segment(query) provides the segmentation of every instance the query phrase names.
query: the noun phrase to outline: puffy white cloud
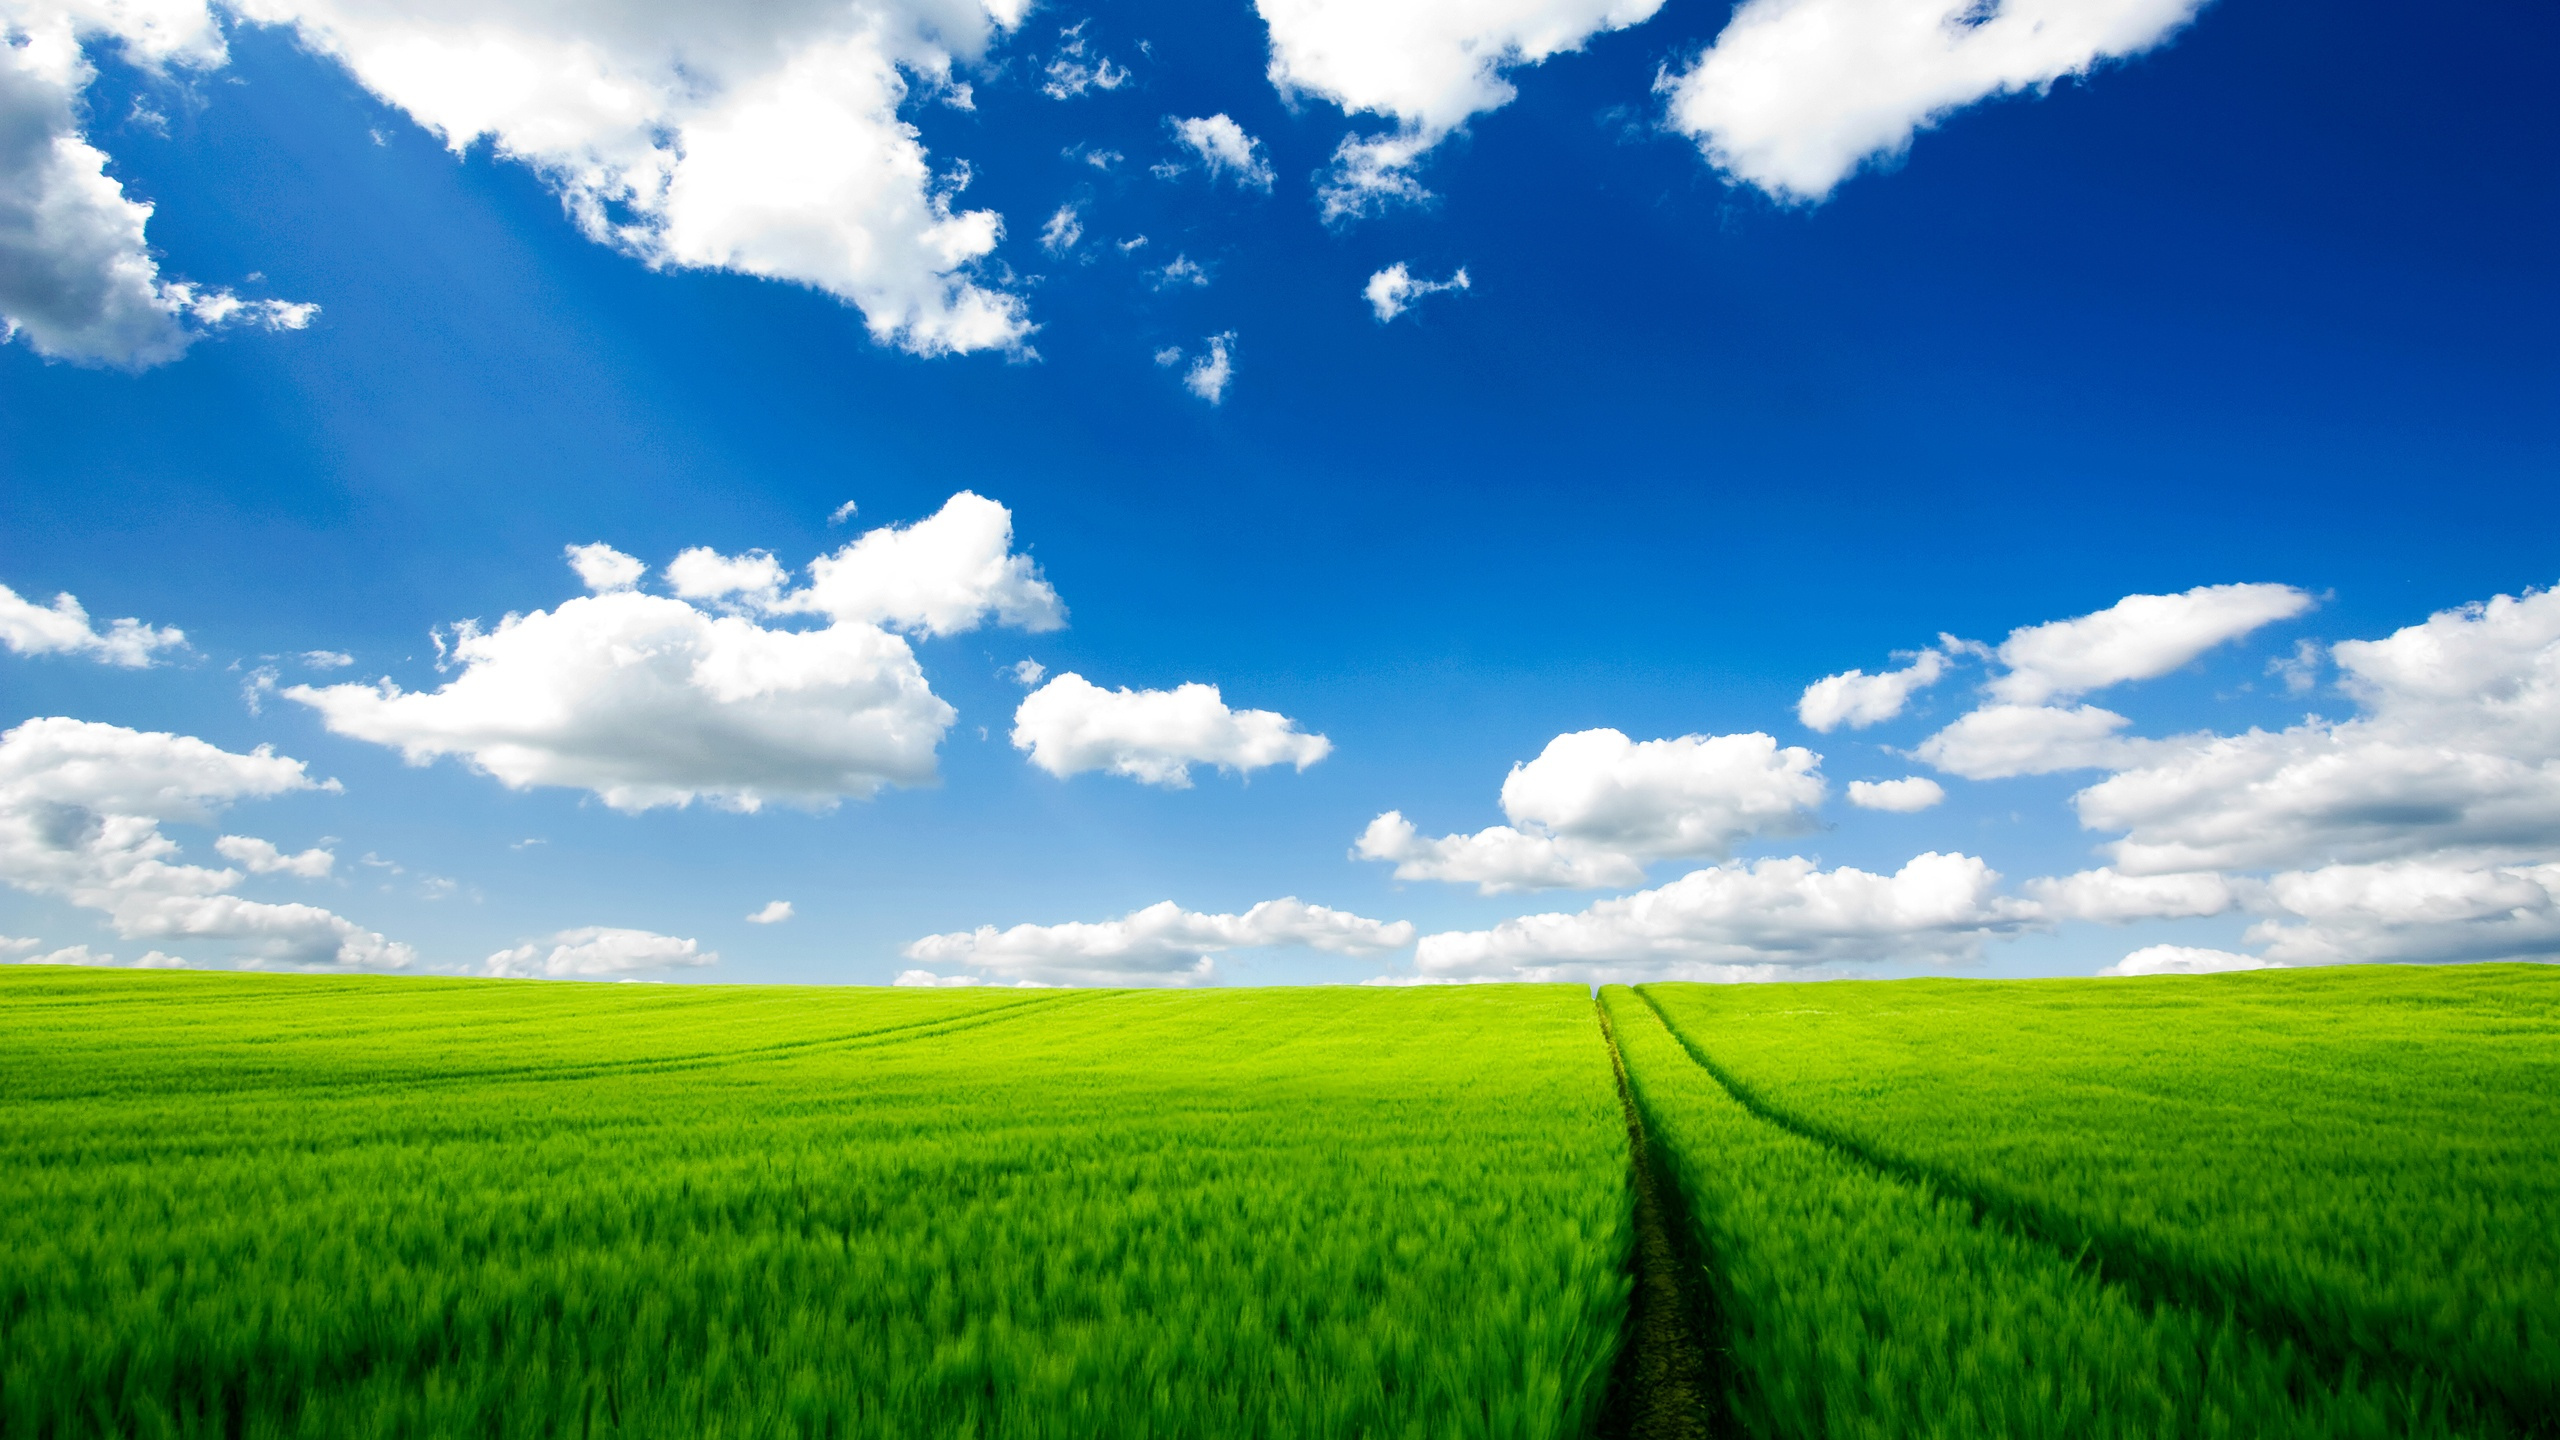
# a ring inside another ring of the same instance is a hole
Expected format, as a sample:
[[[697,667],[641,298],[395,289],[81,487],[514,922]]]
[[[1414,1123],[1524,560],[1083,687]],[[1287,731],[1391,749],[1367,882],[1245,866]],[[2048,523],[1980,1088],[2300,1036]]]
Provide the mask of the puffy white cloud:
[[[19,655],[72,654],[131,669],[149,666],[156,651],[185,648],[184,632],[174,627],[150,627],[133,618],[115,619],[105,633],[98,632],[78,599],[67,593],[56,594],[51,607],[40,607],[0,584],[0,644]]]
[[[891,525],[869,531],[835,553],[811,562],[809,586],[772,603],[778,613],[821,613],[841,622],[862,622],[942,637],[976,628],[990,620],[1034,632],[1052,631],[1066,624],[1066,608],[1028,555],[1013,552],[1012,514],[1003,504],[964,490],[951,497],[934,515],[908,526]]]
[[[629,589],[645,577],[647,566],[637,559],[601,542],[564,546],[564,555],[580,580],[589,590],[600,594]]]
[[[1508,920],[1489,930],[1427,935],[1418,944],[1416,967],[1422,977],[1502,976],[1535,981],[1582,981],[1621,978],[1766,978],[1815,966],[1895,959],[1955,960],[1972,956],[1986,937],[2014,933],[2038,921],[2036,906],[1995,893],[1999,876],[1976,857],[1932,852],[1915,857],[1891,877],[1845,867],[1826,871],[1800,856],[1705,867],[1661,887],[1597,902],[1581,912],[1531,915]]]
[[[993,927],[925,937],[906,947],[905,956],[927,967],[962,966],[1005,979],[1068,985],[1183,985],[1214,978],[1214,955],[1230,950],[1295,945],[1341,955],[1369,955],[1399,948],[1413,941],[1414,927],[1408,922],[1381,922],[1289,897],[1259,903],[1240,915],[1190,912],[1167,900],[1107,922],[1015,926],[1002,932]],[[901,975],[900,984],[954,983],[929,969]]]
[[[857,306],[876,340],[929,354],[1018,346],[1030,328],[1020,299],[975,277],[1003,231],[995,211],[955,209],[956,182],[934,176],[916,128],[900,116],[914,79],[964,102],[952,72],[1021,20],[1022,0],[887,0],[857,5],[802,0],[761,6],[574,0],[528,7],[509,0],[457,0],[428,8],[391,0],[233,0],[246,19],[292,26],[308,48],[339,61],[366,87],[434,132],[458,155],[482,137],[550,183],[584,233],[656,267],[716,269],[809,285]]]
[[[2137,744],[2116,734],[2131,722],[2125,716],[2085,703],[2073,709],[2025,705],[1989,705],[1969,712],[1925,740],[1912,754],[1943,771],[1970,779],[1992,779],[2084,768],[2110,768],[2129,763],[2138,752]]]
[[[1168,117],[1167,122],[1179,143],[1195,155],[1213,181],[1221,177],[1232,178],[1240,187],[1270,190],[1275,178],[1260,141],[1250,136],[1239,124],[1223,112],[1206,117],[1186,118]]]
[[[1415,279],[1404,262],[1398,262],[1373,274],[1363,287],[1363,294],[1380,324],[1390,321],[1411,308],[1420,299],[1433,294],[1466,291],[1472,286],[1466,268],[1460,267],[1445,282]]]
[[[1986,687],[1997,701],[2031,706],[2124,682],[2156,678],[2183,666],[2214,647],[2242,637],[2267,624],[2299,615],[2313,604],[2311,596],[2295,587],[2272,584],[2228,584],[2198,587],[2176,595],[2129,595],[2104,611],[2015,630],[1994,654],[2006,670]]]
[[[1558,735],[1529,763],[1515,765],[1501,789],[1501,804],[1512,824],[1468,835],[1424,839],[1399,811],[1379,816],[1362,835],[1352,853],[1359,858],[1395,862],[1397,878],[1475,883],[1483,893],[1641,883],[1645,860],[1723,855],[1750,836],[1801,833],[1826,793],[1818,755],[1757,732],[1636,742],[1613,728]]]
[[[297,658],[308,667],[323,670],[345,668],[354,665],[354,658],[351,654],[339,651],[314,650],[301,653]]]
[[[1214,406],[1221,404],[1232,374],[1231,351],[1234,333],[1226,332],[1205,339],[1206,353],[1196,359],[1184,374],[1183,383],[1192,393]],[[1157,357],[1159,363],[1167,363],[1161,353]],[[1176,350],[1175,359],[1181,358]]]
[[[2331,652],[2361,713],[2340,722],[2313,718],[2278,732],[2191,736],[2145,743],[2136,763],[2073,797],[2080,820],[2091,829],[2124,833],[2110,848],[2116,869],[2133,874],[2202,870],[2303,869],[2450,853],[2487,861],[2543,861],[2560,852],[2560,592],[2543,591],[2446,611],[2380,640],[2341,642]]]
[[[774,900],[745,917],[748,923],[763,925],[777,924],[790,920],[795,913],[792,903],[786,900]]]
[[[844,796],[868,797],[887,784],[925,784],[934,776],[936,747],[955,714],[929,687],[905,639],[853,622],[805,632],[767,629],[744,617],[710,615],[681,600],[622,590],[568,600],[553,610],[506,617],[493,631],[462,625],[451,647],[460,675],[433,692],[405,692],[393,683],[290,687],[282,693],[317,710],[331,731],[399,749],[413,765],[454,754],[514,789],[545,785],[590,789],[616,809],[636,811],[703,798],[749,812],[772,800],[823,808]]]
[[[153,74],[216,68],[228,60],[221,28],[201,0],[118,3],[108,0],[0,2],[0,340],[22,337],[46,358],[139,370],[176,359],[204,332],[231,324],[300,330],[318,313],[315,305],[241,298],[229,290],[164,279],[145,236],[152,205],[132,199],[106,171],[107,158],[81,131],[81,96],[95,76],[83,43],[114,44],[127,62]]]
[[[1531,833],[1509,826],[1496,826],[1471,834],[1424,837],[1400,811],[1389,811],[1375,818],[1356,841],[1352,853],[1355,858],[1394,863],[1396,879],[1474,883],[1486,894],[1553,888],[1604,888],[1641,884],[1646,876],[1641,859],[1621,852],[1543,833]]]
[[[295,854],[287,854],[271,842],[257,837],[222,835],[215,842],[216,851],[253,874],[288,874],[307,879],[326,878],[334,868],[334,854],[326,849],[314,847]]]
[[[1178,254],[1168,265],[1148,273],[1148,283],[1157,290],[1181,286],[1205,286],[1211,282],[1207,269],[1182,254]]]
[[[187,865],[178,859],[179,846],[160,831],[163,822],[207,823],[232,802],[321,788],[298,762],[261,747],[247,755],[224,751],[200,739],[57,717],[31,719],[0,736],[0,881],[103,913],[118,934],[130,939],[220,941],[254,961],[291,965],[403,966],[415,958],[413,951],[317,906],[254,902],[229,893],[242,877],[239,871]],[[264,841],[228,836],[223,853],[278,861],[272,868],[307,874],[324,869],[311,855],[285,857]]]
[[[2264,948],[2264,960],[2273,964],[2300,965],[2387,961],[2547,960],[2560,956],[2560,864],[2476,866],[2422,858],[2365,865],[2338,865],[2276,875],[2268,883],[2269,896],[2286,915],[2253,925],[2245,939]]]
[[[1394,131],[1373,137],[1347,137],[1322,192],[1328,220],[1358,214],[1395,200],[1423,198],[1425,193],[1410,172],[1419,158],[1473,116],[1505,105],[1516,93],[1504,72],[1578,49],[1591,35],[1640,23],[1658,10],[1661,0],[1484,0],[1463,4],[1442,0],[1370,0],[1352,5],[1323,0],[1256,0],[1271,37],[1270,81],[1286,96],[1320,96],[1352,115],[1373,114],[1393,121]]]
[[[1945,791],[1937,783],[1924,777],[1913,776],[1884,781],[1851,781],[1847,787],[1847,797],[1851,804],[1860,808],[1896,813],[1917,813],[1931,808],[1944,801]]]
[[[1829,733],[1843,724],[1862,729],[1899,716],[1911,694],[1936,682],[1944,673],[1947,657],[1940,649],[1921,650],[1905,668],[1871,675],[1858,668],[1825,677],[1808,686],[1798,701],[1797,712],[1802,723],[1819,732]]]
[[[925,521],[876,529],[812,563],[806,588],[782,592],[783,568],[761,551],[737,558],[691,549],[670,567],[669,584],[704,604],[623,588],[639,579],[639,563],[599,546],[571,547],[571,562],[599,593],[503,620],[490,631],[468,621],[456,627],[447,662],[462,672],[435,692],[404,692],[393,683],[290,687],[282,693],[319,711],[332,731],[398,748],[414,764],[453,754],[513,788],[552,785],[587,789],[626,812],[705,799],[748,812],[774,801],[816,807],[934,778],[936,750],[956,712],[929,688],[909,643],[882,626],[949,635],[996,618],[1031,630],[1060,626],[1065,609],[1027,556],[1011,552],[1011,514],[1000,504],[963,491]],[[826,615],[824,628],[786,629],[765,625],[756,613]]]
[[[667,586],[682,599],[719,601],[736,595],[752,606],[774,604],[788,576],[783,566],[769,553],[759,550],[733,557],[722,555],[708,547],[693,547],[681,552],[666,568]]]
[[[1683,72],[1664,75],[1669,127],[1694,139],[1712,164],[1786,202],[1818,202],[1867,160],[1902,154],[1916,131],[1989,96],[2043,87],[2159,44],[2190,20],[2201,0],[1886,0],[1748,0],[1734,14],[1711,48]]]
[[[624,978],[672,969],[714,965],[720,960],[717,952],[702,950],[695,939],[668,936],[644,930],[606,927],[583,927],[559,932],[546,942],[529,943],[491,954],[483,966],[486,974],[499,977],[569,979]]]
[[[1030,763],[1060,778],[1099,770],[1170,788],[1188,788],[1192,764],[1206,764],[1241,773],[1285,763],[1302,770],[1331,752],[1328,738],[1299,730],[1295,721],[1274,711],[1230,709],[1215,686],[1193,682],[1168,690],[1105,690],[1068,671],[1027,696],[1017,710],[1011,741],[1015,748],[1028,752]]]
[[[2215,949],[2160,944],[2142,948],[2129,954],[2122,960],[2097,972],[2101,976],[2130,976],[2219,973],[2270,968],[2269,962],[2256,957]]]
[[[2199,873],[2129,876],[2104,867],[2063,877],[2031,880],[2024,887],[2052,920],[2073,919],[2119,924],[2138,920],[2207,917],[2225,913],[2240,903],[2240,895],[2230,879],[2217,873]]]
[[[153,948],[131,962],[121,961],[112,953],[101,953],[84,944],[76,944],[43,954],[27,956],[15,963],[146,969],[167,969],[186,968],[187,961]]]
[[[1016,683],[1026,688],[1037,687],[1048,672],[1044,664],[1035,659],[1026,658],[1005,669],[1003,673]]]

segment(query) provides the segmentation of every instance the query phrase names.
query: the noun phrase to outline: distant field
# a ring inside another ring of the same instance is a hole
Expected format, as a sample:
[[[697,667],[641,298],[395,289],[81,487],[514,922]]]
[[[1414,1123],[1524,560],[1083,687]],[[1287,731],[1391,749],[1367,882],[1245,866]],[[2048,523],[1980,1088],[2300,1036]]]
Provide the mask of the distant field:
[[[1650,987],[1375,990],[939,992],[115,973],[0,967],[0,1435],[1298,1436],[2328,1436],[2553,1434],[2560,1332],[2560,968],[2364,969],[2145,980]],[[1672,1416],[1637,1392],[1671,1370],[1618,1352],[1675,1332],[1709,1403]],[[1638,1212],[1614,1043],[1659,1182]],[[1671,1332],[1628,1312],[1633,1265],[1647,1297],[1691,1322]]]

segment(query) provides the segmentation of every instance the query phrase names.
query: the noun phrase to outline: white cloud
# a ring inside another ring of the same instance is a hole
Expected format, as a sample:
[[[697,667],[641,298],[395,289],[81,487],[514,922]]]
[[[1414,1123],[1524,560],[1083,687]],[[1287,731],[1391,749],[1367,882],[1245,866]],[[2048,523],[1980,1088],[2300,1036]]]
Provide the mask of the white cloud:
[[[1205,287],[1210,281],[1206,269],[1183,254],[1178,254],[1173,260],[1159,270],[1149,272],[1148,279],[1151,286],[1159,290],[1179,286]]]
[[[1829,733],[1844,723],[1860,730],[1899,716],[1911,694],[1936,682],[1944,673],[1947,657],[1940,649],[1922,649],[1905,668],[1870,676],[1858,668],[1827,676],[1807,687],[1796,705],[1800,721],[1818,732]]]
[[[435,692],[404,693],[394,684],[291,687],[282,693],[319,710],[332,731],[398,748],[414,764],[454,754],[513,788],[549,785],[587,789],[626,812],[707,800],[748,811],[775,801],[816,807],[934,778],[935,752],[955,713],[930,689],[908,643],[883,625],[944,636],[996,618],[1031,629],[1056,629],[1065,610],[1028,557],[1011,551],[1011,516],[1002,505],[963,491],[926,521],[874,530],[810,564],[810,585],[784,594],[781,567],[759,551],[740,558],[688,550],[670,570],[671,583],[731,612],[820,613],[832,622],[818,629],[770,629],[751,613],[713,613],[690,602],[619,587],[504,620],[488,631],[468,621],[456,627],[449,659],[462,673]],[[638,562],[599,547],[572,547],[572,559],[591,585],[625,586],[639,578]]]
[[[667,936],[644,930],[606,927],[584,927],[559,932],[545,942],[529,943],[491,954],[484,965],[484,974],[514,978],[589,979],[630,977],[671,969],[707,966],[719,963],[718,952],[702,950],[695,939]]]
[[[1220,404],[1231,377],[1231,348],[1235,333],[1227,332],[1206,339],[1207,353],[1197,358],[1185,373],[1183,383],[1191,392],[1215,406]],[[1165,363],[1160,353],[1158,363]]]
[[[1664,75],[1669,127],[1694,139],[1711,164],[1785,202],[1818,202],[1866,161],[1902,154],[1916,133],[1959,109],[1996,94],[2041,90],[2065,76],[2085,74],[2100,62],[2137,54],[2162,42],[2194,16],[2204,0],[1934,0],[1748,0],[1734,14],[1711,48],[1685,71]]]
[[[607,593],[632,588],[646,575],[646,567],[642,562],[603,543],[573,544],[564,548],[564,554],[574,571],[589,590],[598,593]]]
[[[302,329],[318,313],[315,305],[243,299],[230,291],[164,278],[145,235],[153,206],[129,197],[82,130],[82,95],[96,75],[82,45],[113,43],[125,61],[152,75],[216,69],[228,61],[221,28],[201,0],[168,0],[147,4],[94,3],[26,4],[0,5],[0,341],[21,337],[46,358],[139,370],[174,360],[207,331],[241,323],[272,329]]]
[[[254,874],[288,874],[307,879],[325,878],[332,873],[335,858],[332,852],[316,847],[294,854],[286,854],[270,841],[250,836],[224,835],[217,838],[215,846],[218,853]]]
[[[1036,687],[1047,673],[1046,667],[1035,659],[1026,658],[1007,668],[1005,672],[1014,682],[1027,688]]]
[[[1179,142],[1197,156],[1213,181],[1221,176],[1232,178],[1240,187],[1270,190],[1275,177],[1259,141],[1249,135],[1232,118],[1221,112],[1207,117],[1185,118],[1168,117],[1167,122]]]
[[[771,607],[779,613],[820,613],[842,622],[862,622],[942,637],[976,628],[990,620],[1033,632],[1055,631],[1066,623],[1066,608],[1029,556],[1013,551],[1012,515],[1004,505],[965,490],[951,497],[935,514],[909,526],[889,526],[869,531],[834,554],[811,562],[809,587],[780,598]]]
[[[1912,754],[1945,772],[1972,779],[1994,779],[2083,768],[2112,768],[2126,764],[2138,753],[2138,744],[2116,734],[2131,722],[2121,714],[2085,704],[2072,709],[2024,705],[1989,705],[1967,713],[1924,741]]]
[[[228,944],[253,961],[299,966],[403,966],[415,958],[411,950],[316,906],[252,902],[230,893],[242,874],[186,864],[160,826],[166,822],[208,823],[231,802],[323,788],[308,777],[303,764],[262,747],[245,755],[224,751],[200,739],[57,717],[31,719],[0,736],[0,878],[16,888],[103,913],[118,934],[129,939],[210,941]],[[230,836],[223,853],[276,858],[279,869],[308,874],[321,865],[310,856],[284,857],[264,842]]]
[[[1986,937],[2010,934],[2037,922],[2036,906],[1995,893],[1998,875],[1976,857],[1932,852],[1917,856],[1891,877],[1848,868],[1825,871],[1801,856],[1703,868],[1658,888],[1597,902],[1582,912],[1530,915],[1503,922],[1487,931],[1433,933],[1419,941],[1416,969],[1425,978],[1496,976],[1532,981],[1583,981],[1623,978],[1727,979],[1770,978],[1812,967],[1894,959],[1958,960],[1972,957]]]
[[[1015,748],[1028,752],[1030,763],[1060,778],[1099,770],[1174,789],[1190,786],[1190,765],[1206,764],[1241,773],[1285,763],[1302,770],[1328,755],[1332,744],[1324,736],[1301,731],[1293,719],[1273,711],[1230,709],[1216,686],[1190,682],[1169,690],[1106,690],[1069,671],[1026,696],[1017,711],[1011,739]]]
[[[1075,985],[1184,985],[1214,978],[1214,955],[1230,950],[1295,945],[1341,955],[1372,955],[1411,944],[1414,931],[1410,922],[1381,922],[1290,897],[1259,903],[1241,915],[1192,913],[1167,900],[1106,922],[994,927],[925,937],[906,947],[905,956],[926,966],[963,966],[1009,980]],[[930,970],[901,975],[899,983],[953,983]]]
[[[2031,880],[2023,887],[2042,907],[2048,919],[2071,919],[2120,924],[2138,920],[2210,917],[2228,912],[2240,903],[2240,894],[2230,879],[2215,872],[2129,876],[2104,867],[2063,877]]]
[[[354,657],[346,652],[322,650],[301,652],[297,658],[308,667],[321,670],[345,668],[354,665]]]
[[[1107,92],[1116,89],[1130,78],[1130,71],[1095,51],[1084,32],[1086,20],[1060,30],[1060,47],[1043,72],[1042,93],[1055,100],[1068,100],[1096,90]]]
[[[787,578],[787,570],[769,553],[758,549],[739,556],[724,556],[709,547],[694,547],[681,552],[666,568],[668,587],[680,598],[701,601],[724,601],[737,596],[748,608],[764,608],[776,603]]]
[[[105,633],[98,632],[78,600],[68,593],[57,594],[50,608],[37,606],[0,584],[0,643],[19,655],[63,654],[80,655],[108,664],[134,669],[149,666],[156,651],[185,648],[184,632],[174,627],[154,628],[132,618],[115,619]]]
[[[844,502],[831,511],[827,523],[831,526],[842,524],[856,517],[859,510],[858,502],[851,500]]]
[[[2100,976],[2128,976],[2206,974],[2270,968],[2269,962],[2255,957],[2222,950],[2162,944],[2136,950],[2117,963],[2097,971]]]
[[[2189,736],[2145,743],[2137,764],[2078,793],[2073,802],[2085,827],[2124,833],[2110,848],[2116,868],[2131,874],[2241,869],[2301,869],[2448,854],[2500,862],[2546,861],[2560,851],[2560,593],[2544,590],[2441,613],[2380,640],[2340,642],[2330,650],[2361,713],[2340,722],[2313,717],[2279,732]]]
[[[1071,201],[1060,206],[1043,226],[1040,237],[1042,248],[1053,256],[1066,254],[1078,243],[1083,234],[1079,206]]]
[[[1926,778],[1914,776],[1884,781],[1851,781],[1847,787],[1847,797],[1852,805],[1866,809],[1896,813],[1917,813],[1931,808],[1944,801],[1945,791],[1937,783]]]
[[[2015,630],[1994,654],[2007,669],[1986,686],[1994,700],[2031,706],[2124,682],[2157,678],[2189,663],[2208,650],[2311,608],[2312,596],[2292,586],[2270,584],[2227,584],[2199,587],[2176,595],[2129,595],[2102,612]]]
[[[1347,136],[1322,191],[1327,220],[1367,213],[1387,203],[1427,198],[1411,171],[1423,154],[1475,116],[1508,103],[1516,93],[1504,72],[1578,49],[1592,34],[1638,24],[1658,10],[1661,0],[1503,0],[1458,6],[1442,0],[1369,0],[1357,5],[1324,0],[1256,0],[1270,35],[1269,79],[1286,97],[1317,95],[1353,115],[1372,114],[1393,121],[1394,131],[1372,137]]]
[[[1802,833],[1826,793],[1818,755],[1757,732],[1636,742],[1613,728],[1557,735],[1532,762],[1515,765],[1501,789],[1501,805],[1512,824],[1465,835],[1426,838],[1398,811],[1377,816],[1355,844],[1354,857],[1395,863],[1397,879],[1474,883],[1485,894],[1540,888],[1588,888],[1642,883],[1646,860],[1723,856],[1745,837]]]
[[[792,919],[795,913],[792,903],[786,900],[774,900],[745,917],[748,923],[767,925],[781,923]]]
[[[186,968],[187,961],[153,948],[131,962],[120,961],[113,953],[101,953],[84,944],[76,944],[44,954],[28,956],[15,963],[47,965],[64,965],[145,969],[167,969]]]
[[[1366,283],[1362,293],[1382,325],[1410,309],[1420,299],[1433,294],[1467,291],[1471,284],[1467,271],[1461,266],[1448,280],[1435,282],[1413,278],[1405,262],[1398,262],[1373,274]]]
[[[2263,947],[2266,961],[2287,966],[2389,961],[2549,960],[2560,956],[2560,864],[2480,866],[2422,858],[2365,865],[2338,865],[2276,875],[2267,883],[2271,899],[2286,915],[2252,925],[2245,940]]]
[[[509,0],[465,0],[424,8],[394,0],[234,0],[245,19],[293,26],[307,48],[338,60],[366,87],[440,136],[457,155],[485,136],[500,156],[524,163],[555,189],[582,232],[656,267],[717,269],[814,286],[859,308],[874,339],[925,354],[1017,347],[1031,329],[1019,297],[981,282],[974,265],[994,249],[1003,227],[995,211],[954,209],[955,180],[935,178],[916,129],[899,115],[914,79],[959,101],[954,65],[974,60],[1028,8],[1014,0],[884,0],[871,4],[711,5],[578,0],[529,7]]]

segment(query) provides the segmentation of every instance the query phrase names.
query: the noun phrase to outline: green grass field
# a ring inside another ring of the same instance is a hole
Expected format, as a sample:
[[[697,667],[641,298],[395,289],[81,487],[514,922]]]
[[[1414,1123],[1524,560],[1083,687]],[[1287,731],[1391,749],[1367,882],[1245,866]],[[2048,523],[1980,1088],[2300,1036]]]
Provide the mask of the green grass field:
[[[935,992],[767,987],[647,987],[0,968],[0,1433],[9,1436],[1575,1436],[1670,1431],[1625,1389],[1663,1367],[1620,1362],[1637,1250],[1626,1085],[1682,1244],[1669,1291],[1695,1310],[1710,1400],[1681,1432],[1773,1436],[2351,1436],[2552,1433],[2560,1123],[2560,969],[2503,966],[2067,981],[1581,989]]]

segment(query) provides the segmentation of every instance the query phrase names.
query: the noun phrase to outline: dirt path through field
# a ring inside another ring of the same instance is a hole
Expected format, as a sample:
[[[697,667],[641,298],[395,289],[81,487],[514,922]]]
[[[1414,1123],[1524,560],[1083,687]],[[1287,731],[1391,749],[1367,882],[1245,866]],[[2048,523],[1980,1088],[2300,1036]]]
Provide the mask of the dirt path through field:
[[[1653,1153],[1631,1094],[1608,1015],[1594,1004],[1609,1049],[1629,1129],[1635,1209],[1634,1281],[1626,1330],[1596,1432],[1600,1440],[1697,1440],[1735,1434],[1727,1412],[1721,1372],[1723,1353],[1713,1325],[1712,1304],[1688,1219],[1677,1190]]]

